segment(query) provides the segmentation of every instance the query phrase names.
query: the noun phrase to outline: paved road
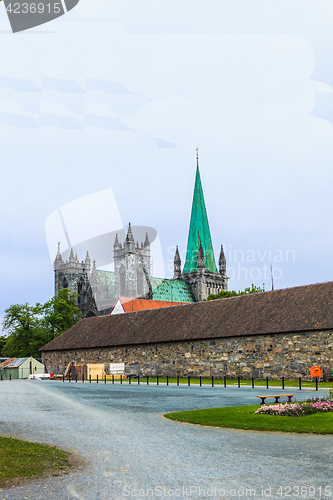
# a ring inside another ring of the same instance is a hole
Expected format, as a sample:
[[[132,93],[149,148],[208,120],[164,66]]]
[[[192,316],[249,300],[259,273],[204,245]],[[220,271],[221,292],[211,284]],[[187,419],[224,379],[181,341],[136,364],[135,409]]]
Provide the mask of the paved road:
[[[209,498],[296,499],[324,498],[324,488],[330,486],[333,493],[333,436],[300,435],[229,430],[200,427],[177,423],[162,418],[162,414],[171,411],[243,404],[257,404],[256,396],[264,389],[224,387],[129,386],[42,381],[2,381],[0,385],[0,434],[56,445],[68,450],[75,450],[89,462],[86,469],[66,476],[37,481],[18,487],[0,491],[0,500],[43,499],[116,500],[128,498],[205,498]],[[315,393],[303,390],[295,391],[299,400]],[[276,390],[263,390],[272,395]]]

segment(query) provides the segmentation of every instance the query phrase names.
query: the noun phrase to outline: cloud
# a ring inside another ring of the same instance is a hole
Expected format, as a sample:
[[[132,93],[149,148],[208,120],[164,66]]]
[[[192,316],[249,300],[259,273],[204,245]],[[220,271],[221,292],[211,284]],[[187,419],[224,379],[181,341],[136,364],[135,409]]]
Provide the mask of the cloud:
[[[92,78],[87,78],[86,82],[86,86],[87,90],[98,90],[105,93],[112,94],[134,94],[127,90],[120,81],[115,81],[103,80]]]
[[[85,89],[80,86],[77,81],[73,80],[59,79],[48,77],[43,77],[42,81],[42,85],[43,89],[50,89],[57,90],[61,92],[70,93],[85,93]]]
[[[32,116],[27,116],[0,112],[0,125],[9,125],[20,128],[30,128],[37,129],[39,125],[38,124],[34,119]]]
[[[11,89],[22,92],[41,92],[41,89],[35,84],[33,80],[20,78],[9,77],[0,75],[0,88],[5,89]]]
[[[86,102],[93,103],[95,107],[97,103],[98,104],[105,104],[113,112],[119,115],[130,115],[138,112],[145,106],[151,102],[151,100],[144,97],[139,96],[135,94],[108,94],[101,91],[95,90],[88,90],[86,96]]]
[[[161,139],[150,136],[153,141],[154,141],[158,148],[158,149],[167,148],[173,148],[177,146],[178,145],[172,142],[169,142]]]
[[[48,90],[43,90],[42,99],[45,107],[45,103],[52,103],[60,105],[66,108],[70,112],[76,114],[83,114],[84,110],[85,100],[86,94],[80,93],[81,94],[73,93],[68,93],[60,92],[57,90],[50,89]],[[45,111],[45,109],[42,110]]]
[[[57,127],[63,129],[73,129],[80,130],[84,127],[82,125],[76,117],[57,115],[45,113],[40,113],[40,126],[52,126]]]
[[[333,125],[333,93],[315,93],[315,103],[310,115],[326,120]]]
[[[130,131],[134,131],[126,125],[124,123],[120,118],[116,117],[116,118],[104,116],[100,116],[91,114],[84,114],[84,127],[99,127],[108,130]]]

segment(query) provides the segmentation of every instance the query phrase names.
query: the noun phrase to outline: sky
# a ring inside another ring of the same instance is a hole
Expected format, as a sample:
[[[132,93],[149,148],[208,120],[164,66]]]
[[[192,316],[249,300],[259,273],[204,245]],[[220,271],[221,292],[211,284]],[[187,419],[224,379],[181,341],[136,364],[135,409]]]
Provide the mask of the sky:
[[[270,268],[272,264],[275,289],[333,280],[332,198],[333,122],[333,4],[329,1],[290,0],[275,2],[264,0],[225,1],[221,0],[144,0],[80,1],[73,10],[53,21],[26,31],[12,34],[3,1],[0,5],[0,52],[1,234],[1,294],[0,317],[11,304],[44,302],[53,296],[53,262],[59,237],[63,251],[68,243],[57,233],[70,225],[77,241],[127,228],[128,221],[135,227],[148,227],[157,233],[153,275],[172,276],[172,262],[177,244],[184,264],[196,167],[196,148],[199,147],[199,164],[214,249],[217,257],[222,243],[226,254],[229,289],[240,290],[253,284],[271,289]]]

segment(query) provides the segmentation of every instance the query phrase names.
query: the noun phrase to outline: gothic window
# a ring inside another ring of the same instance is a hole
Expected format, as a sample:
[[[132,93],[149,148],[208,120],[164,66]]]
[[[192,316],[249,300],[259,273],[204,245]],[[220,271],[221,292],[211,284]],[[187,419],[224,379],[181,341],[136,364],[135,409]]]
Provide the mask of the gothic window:
[[[122,265],[119,272],[120,276],[120,296],[124,296],[125,294],[125,270],[123,266]]]
[[[138,295],[143,295],[144,291],[143,280],[143,275],[142,271],[138,271],[137,274],[137,291]]]
[[[83,301],[83,282],[82,278],[78,281],[77,290],[77,291],[79,295],[78,299],[78,303],[84,302]]]
[[[68,283],[66,279],[66,277],[64,277],[63,280],[63,288],[68,288]]]

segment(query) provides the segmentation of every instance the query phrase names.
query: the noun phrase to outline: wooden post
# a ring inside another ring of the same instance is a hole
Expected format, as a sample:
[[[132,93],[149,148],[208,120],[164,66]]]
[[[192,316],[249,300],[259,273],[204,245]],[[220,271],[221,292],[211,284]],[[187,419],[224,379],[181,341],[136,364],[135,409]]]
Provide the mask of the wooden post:
[[[212,376],[212,387],[214,387],[214,376]]]
[[[190,376],[188,376],[188,386],[190,386]]]
[[[254,388],[254,378],[252,375],[252,388]]]
[[[237,377],[238,383],[238,388],[240,388],[240,377],[239,376]]]
[[[177,386],[179,386],[179,376],[177,376]]]
[[[200,383],[199,381],[200,384],[200,388],[202,385],[202,378],[200,375],[199,379]]]
[[[227,387],[226,376],[224,376],[224,387],[226,388]]]
[[[282,377],[282,389],[284,389],[284,377]]]
[[[96,375],[97,378],[96,380],[97,382],[98,385],[98,373],[97,376]]]
[[[268,377],[266,377],[266,386],[268,390],[269,388],[269,386]]]
[[[299,390],[303,389],[302,388],[301,383],[301,377],[299,377]]]

